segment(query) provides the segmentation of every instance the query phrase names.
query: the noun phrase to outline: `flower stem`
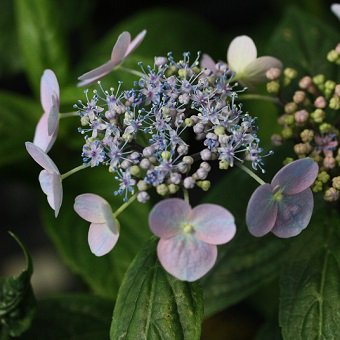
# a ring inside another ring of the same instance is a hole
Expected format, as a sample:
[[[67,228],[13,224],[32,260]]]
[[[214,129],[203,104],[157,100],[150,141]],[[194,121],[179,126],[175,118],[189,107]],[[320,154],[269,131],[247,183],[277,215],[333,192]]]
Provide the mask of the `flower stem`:
[[[60,119],[65,118],[77,116],[79,116],[79,113],[77,112],[68,112],[66,113],[59,113],[59,117]]]
[[[183,193],[185,202],[189,203],[190,199],[189,201],[189,193],[187,189],[183,189]]]
[[[264,95],[254,94],[242,94],[244,95],[239,95],[239,99],[242,100],[259,100],[268,101],[276,104],[280,104],[280,100],[278,98]]]
[[[126,72],[140,77],[144,77],[144,74],[141,72],[128,68],[121,66],[118,68],[121,69],[121,70]]]
[[[236,162],[235,165],[237,166],[249,175],[261,185],[265,184],[265,182],[257,175],[251,170],[242,164],[238,162]]]
[[[61,179],[63,180],[68,177],[79,171],[80,171],[88,167],[90,165],[88,164],[83,164],[61,175]]]
[[[137,194],[134,194],[134,195],[130,197],[128,201],[123,204],[113,213],[113,217],[116,218],[117,218],[119,214],[121,214],[124,210],[130,206],[130,204],[134,202],[137,196]]]

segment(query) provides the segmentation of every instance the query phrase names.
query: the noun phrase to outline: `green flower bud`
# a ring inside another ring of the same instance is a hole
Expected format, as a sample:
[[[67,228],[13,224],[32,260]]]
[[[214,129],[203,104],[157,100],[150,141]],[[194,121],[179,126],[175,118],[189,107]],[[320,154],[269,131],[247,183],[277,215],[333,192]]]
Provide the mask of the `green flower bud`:
[[[320,181],[316,180],[312,188],[312,191],[316,193],[317,192],[323,191],[322,190],[323,183]]]
[[[163,160],[168,160],[170,159],[171,155],[170,151],[163,151],[161,154],[161,156]]]
[[[211,186],[211,182],[208,180],[203,180],[205,181],[200,181],[196,182],[197,186],[201,188],[203,191],[207,191],[209,190]]]
[[[312,130],[307,129],[303,130],[300,134],[300,138],[301,136],[302,141],[306,143],[312,141],[312,140],[314,137],[314,131]]]
[[[295,69],[291,68],[285,68],[284,71],[284,76],[291,80],[297,77],[297,71]]]
[[[323,85],[325,81],[325,76],[323,74],[319,74],[315,76],[314,75],[313,80],[314,84],[319,85]]]
[[[168,194],[169,192],[168,186],[165,184],[161,184],[157,186],[156,189],[157,193],[162,196],[164,196]]]
[[[288,138],[292,137],[293,133],[293,130],[289,127],[287,127],[283,129],[281,133],[281,134],[284,139],[288,139]]]
[[[340,190],[340,176],[336,176],[338,177],[334,177],[332,180],[332,185],[335,189]]]
[[[227,170],[229,167],[229,163],[227,161],[223,160],[222,159],[219,163],[219,169],[223,170]]]
[[[276,94],[278,93],[280,89],[280,85],[278,81],[271,81],[266,84],[266,88],[268,93]]]
[[[292,102],[287,103],[284,107],[285,114],[286,113],[291,114],[295,112],[296,111],[298,107],[297,107],[296,103]]]
[[[294,159],[290,157],[289,157],[285,158],[285,160],[283,162],[284,165],[286,165],[294,161]]]
[[[184,120],[184,124],[189,127],[193,126],[194,124],[193,120],[191,118],[187,118]]]
[[[174,194],[179,190],[179,186],[175,184],[170,184],[169,183],[168,188],[170,194]]]
[[[186,78],[188,73],[186,69],[179,69],[178,71],[178,75],[179,77],[184,79]]]
[[[328,123],[324,123],[320,125],[319,128],[320,132],[323,133],[328,133],[333,131],[334,129],[332,125]]]
[[[283,120],[286,125],[290,125],[294,124],[295,120],[294,116],[292,115],[285,115],[283,119]]]
[[[317,123],[320,123],[324,120],[325,116],[325,111],[324,111],[321,109],[316,109],[315,111],[311,113],[311,116],[313,120]]]
[[[326,171],[322,171],[318,174],[317,179],[317,180],[321,181],[323,183],[327,183],[330,178],[330,176]]]
[[[340,109],[340,97],[336,96],[335,96],[331,98],[329,102],[329,106],[331,109],[338,110]]]
[[[134,165],[130,167],[129,170],[131,174],[132,175],[138,177],[140,175],[141,171],[139,166],[138,165]]]
[[[217,136],[224,135],[225,133],[225,128],[222,126],[217,126],[214,130],[214,132]]]
[[[338,58],[338,54],[334,48],[333,50],[329,51],[327,55],[327,59],[328,61],[334,63],[332,62],[336,62]]]

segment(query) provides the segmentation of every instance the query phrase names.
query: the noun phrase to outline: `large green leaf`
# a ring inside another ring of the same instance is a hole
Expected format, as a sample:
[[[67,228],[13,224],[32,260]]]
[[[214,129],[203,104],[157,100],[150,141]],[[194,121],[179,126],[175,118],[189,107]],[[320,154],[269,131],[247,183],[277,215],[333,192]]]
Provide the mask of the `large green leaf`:
[[[121,197],[112,195],[114,190],[112,184],[115,180],[113,175],[103,168],[87,169],[71,178],[66,180],[64,184],[65,190],[63,205],[61,212],[57,219],[53,219],[52,212],[45,203],[46,210],[43,215],[45,225],[49,234],[63,258],[73,271],[79,274],[90,286],[97,294],[110,298],[115,297],[125,272],[127,268],[142,244],[150,235],[149,229],[147,225],[147,218],[150,207],[149,204],[142,204],[135,202],[123,213],[118,218],[121,226],[120,235],[117,245],[109,254],[102,257],[97,257],[91,253],[87,241],[87,236],[89,223],[82,220],[72,209],[75,196],[82,193],[87,192],[97,193],[105,198],[111,203],[113,211],[119,207],[123,202]]]
[[[203,314],[203,300],[200,286],[196,283],[183,282],[178,280],[166,273],[159,263],[156,254],[156,248],[157,240],[153,237],[136,257],[126,274],[124,280],[120,289],[114,312],[111,328],[111,340],[136,339],[145,339],[174,340],[178,339],[191,340],[200,339],[201,325]]]
[[[69,339],[76,340],[89,340],[98,339],[102,340],[109,339],[109,332],[113,306],[111,302],[105,300],[94,296],[82,294],[67,294],[39,301],[37,307],[37,314],[29,331],[24,334],[21,339],[26,340],[36,339],[53,340],[60,339],[65,340]]]
[[[55,2],[48,0],[15,0],[16,10],[16,16],[18,35],[19,41],[27,75],[34,91],[38,92],[39,88],[40,78],[45,68],[52,68],[55,72],[59,80],[63,81],[67,75],[67,61],[66,50],[64,44],[64,40],[62,36],[62,24],[61,15]]]
[[[294,67],[303,72],[309,74],[315,74],[322,73],[334,77],[336,70],[336,65],[329,63],[326,59],[327,53],[336,46],[339,40],[339,34],[325,23],[306,12],[293,7],[287,9],[281,22],[270,40],[268,47],[269,52],[283,61],[286,66]]]
[[[32,101],[20,95],[1,92],[0,95],[0,134],[2,138],[0,146],[0,166],[6,165],[25,158],[28,156],[24,147],[24,142],[33,138],[35,126],[41,111],[38,105]]]
[[[31,258],[26,249],[19,239],[13,234],[11,234],[23,251],[26,261],[26,268],[17,277],[0,278],[0,338],[5,340],[8,336],[17,337],[29,328],[33,317],[35,313],[35,300],[30,281],[33,271],[33,267]]]
[[[340,249],[339,245],[340,239],[340,219],[338,211],[333,211],[327,206],[328,210],[323,213],[316,212],[312,223],[308,228],[299,238],[289,254],[289,263],[285,268],[281,276],[280,317],[280,323],[284,339],[338,339],[340,334],[340,260]]]

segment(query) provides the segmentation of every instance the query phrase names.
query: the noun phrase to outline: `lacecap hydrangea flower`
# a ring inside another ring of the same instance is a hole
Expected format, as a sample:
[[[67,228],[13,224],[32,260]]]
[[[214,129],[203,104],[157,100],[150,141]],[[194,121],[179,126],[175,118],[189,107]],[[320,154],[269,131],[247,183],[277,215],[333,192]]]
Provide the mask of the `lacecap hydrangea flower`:
[[[59,123],[60,94],[59,84],[55,74],[52,70],[46,69],[43,74],[41,78],[40,88],[41,102],[44,112],[39,121],[36,127],[33,143],[47,153],[53,145],[56,139],[58,131]]]
[[[312,215],[314,202],[312,192],[309,187],[313,184],[318,174],[318,165],[310,158],[303,158],[295,161],[285,166],[275,175],[270,184],[266,183],[258,187],[252,195],[247,206],[246,221],[249,231],[253,235],[259,237],[271,232],[275,235],[282,238],[289,238],[297,235],[308,226]]]
[[[217,245],[229,242],[234,236],[236,232],[236,228],[233,215],[229,211],[222,207],[214,204],[201,204],[192,209],[190,205],[184,200],[177,198],[170,198],[162,201],[155,205],[151,211],[149,217],[149,225],[152,232],[160,238],[157,248],[157,252],[159,260],[164,269],[178,279],[186,281],[194,281],[202,277],[212,268],[216,261],[217,255]]]
[[[129,32],[124,32],[120,34],[115,44],[111,53],[111,57],[109,61],[98,67],[84,74],[77,79],[82,80],[77,86],[85,86],[91,84],[100,79],[111,72],[114,68],[123,62],[125,58],[129,56],[140,44],[143,40],[146,34],[146,30],[142,30],[131,42],[131,36]]]
[[[111,251],[117,242],[119,237],[119,221],[113,217],[113,213],[110,204],[103,198],[95,194],[87,193],[88,194],[83,194],[76,197],[74,205],[74,209],[80,217],[89,222],[91,222],[88,234],[88,242],[92,253],[97,256],[102,256]]]

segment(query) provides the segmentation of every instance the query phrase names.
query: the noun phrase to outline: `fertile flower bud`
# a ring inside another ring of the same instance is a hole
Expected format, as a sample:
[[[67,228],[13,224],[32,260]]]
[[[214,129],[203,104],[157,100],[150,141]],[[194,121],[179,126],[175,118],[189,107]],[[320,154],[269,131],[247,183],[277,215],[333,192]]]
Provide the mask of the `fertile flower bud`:
[[[333,169],[336,165],[336,161],[334,157],[330,155],[328,155],[324,158],[323,162],[323,166],[327,169]]]
[[[297,74],[297,71],[295,69],[291,68],[285,68],[284,71],[284,76],[291,80],[295,78],[296,78]]]
[[[319,85],[317,86],[322,85],[323,85],[325,81],[325,76],[323,74],[319,74],[315,76],[314,75],[313,80],[314,84]]]
[[[271,137],[271,142],[274,146],[278,146],[282,145],[282,139],[281,135],[277,134],[273,134]]]
[[[286,139],[290,139],[288,138],[292,137],[293,133],[293,130],[289,127],[287,127],[283,129],[281,133],[283,138]]]
[[[280,86],[279,82],[275,81],[271,81],[266,84],[266,88],[268,93],[277,94],[279,92]]]
[[[219,163],[219,169],[223,170],[227,170],[229,167],[229,163],[227,161],[223,160],[222,159]]]
[[[314,102],[314,106],[317,108],[322,109],[326,107],[327,105],[326,99],[322,96],[320,96],[316,98]]]
[[[336,62],[338,58],[338,54],[336,50],[334,49],[330,51],[329,51],[327,55],[327,59],[328,61],[334,63],[332,62]]]
[[[315,111],[311,113],[311,116],[313,120],[317,123],[321,123],[324,120],[325,116],[325,112],[321,109],[316,109]]]
[[[131,175],[138,177],[140,174],[141,173],[140,168],[138,165],[134,165],[132,166],[131,166],[129,170]]]
[[[273,68],[268,69],[265,74],[267,79],[270,80],[275,80],[279,78],[281,74],[281,69],[275,67],[271,67]]]
[[[147,190],[149,186],[148,185],[145,181],[141,180],[140,179],[137,183],[137,187],[139,191],[145,191]]]
[[[169,183],[168,188],[170,194],[174,194],[179,190],[179,186],[175,184],[170,184]]]
[[[147,192],[143,191],[142,191],[138,193],[137,196],[137,201],[141,203],[146,203],[150,198],[149,194]]]
[[[286,113],[290,114],[295,112],[297,110],[297,106],[296,103],[292,102],[287,103],[284,107],[284,109],[285,113]]]
[[[301,136],[302,141],[306,143],[312,141],[312,140],[314,137],[314,131],[312,130],[307,129],[303,130],[300,134],[300,138]]]
[[[311,145],[308,143],[300,143],[295,145],[294,146],[294,150],[296,154],[300,156],[308,154],[312,149]]]
[[[306,95],[304,91],[297,91],[294,93],[293,100],[296,104],[303,103],[304,99],[305,101]]]
[[[209,149],[203,149],[200,153],[201,159],[205,161],[210,160],[211,160],[212,153],[211,152]]]
[[[161,184],[156,187],[156,191],[159,195],[164,196],[168,194],[169,190],[168,191],[168,186],[165,184]]]
[[[191,177],[186,177],[183,182],[184,188],[189,189],[190,189],[194,188],[195,184],[195,180]]]
[[[203,181],[199,181],[197,182],[197,186],[201,188],[204,191],[208,191],[210,189],[211,183],[209,180],[205,180]]]
[[[331,109],[338,110],[340,109],[340,98],[339,96],[335,96],[330,99],[329,106]]]
[[[334,177],[332,180],[332,185],[335,189],[340,190],[340,176],[336,176],[338,177]]]
[[[330,175],[325,171],[321,171],[318,175],[317,179],[323,183],[325,183],[323,184],[327,183],[330,178]]]
[[[306,110],[300,110],[296,112],[295,112],[294,116],[296,123],[300,124],[304,123],[308,120],[309,114]]]
[[[190,156],[184,156],[183,158],[183,162],[189,165],[192,165],[194,163],[194,159]]]
[[[302,78],[299,82],[299,87],[302,89],[308,89],[311,85],[312,87],[312,78],[308,76],[306,76]]]
[[[324,199],[329,202],[333,202],[338,200],[339,199],[340,191],[336,190],[336,189],[332,187],[327,190],[326,191],[324,195]]]

